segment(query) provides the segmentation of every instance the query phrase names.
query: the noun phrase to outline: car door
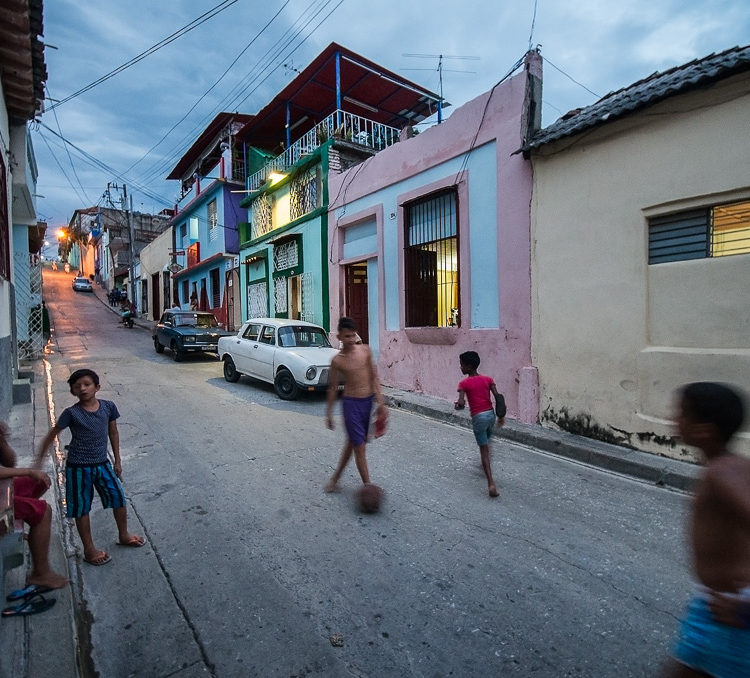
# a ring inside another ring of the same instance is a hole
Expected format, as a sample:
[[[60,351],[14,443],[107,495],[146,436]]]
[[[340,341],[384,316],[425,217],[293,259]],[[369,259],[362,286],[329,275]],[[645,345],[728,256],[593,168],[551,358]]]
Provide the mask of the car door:
[[[171,339],[168,333],[174,321],[171,313],[164,313],[161,318],[157,326],[156,335],[157,333],[157,341],[164,346],[169,347]]]
[[[240,372],[254,377],[254,370],[252,354],[257,344],[257,341],[262,325],[257,323],[248,323],[241,334],[234,338],[230,344],[230,352],[236,368]]]
[[[271,325],[264,325],[261,330],[256,345],[252,352],[253,364],[255,371],[255,375],[259,378],[272,383],[274,378],[273,367],[274,369],[274,356],[276,348],[276,328]]]

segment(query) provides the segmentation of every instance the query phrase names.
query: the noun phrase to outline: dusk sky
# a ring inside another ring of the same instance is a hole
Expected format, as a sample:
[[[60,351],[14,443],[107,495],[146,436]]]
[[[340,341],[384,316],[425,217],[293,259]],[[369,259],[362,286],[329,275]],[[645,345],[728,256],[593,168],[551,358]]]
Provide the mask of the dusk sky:
[[[285,0],[261,3],[253,0],[96,1],[46,0],[44,18],[49,100],[40,125],[31,124],[39,174],[37,207],[39,219],[47,221],[51,229],[67,224],[75,209],[99,205],[108,182],[127,183],[137,211],[156,212],[177,202],[178,181],[164,181],[167,174],[212,118],[220,111],[257,112],[328,44],[334,41],[433,91],[439,92],[438,54],[447,55],[443,63],[443,95],[452,105],[445,114],[490,89],[530,47],[539,47],[544,60],[543,125],[549,125],[568,110],[591,104],[602,96],[649,75],[728,48],[750,43],[750,6],[746,0],[524,0],[485,0],[414,2],[343,0]],[[63,103],[57,104],[190,25],[196,26],[114,76]],[[78,147],[66,146],[61,137]]]

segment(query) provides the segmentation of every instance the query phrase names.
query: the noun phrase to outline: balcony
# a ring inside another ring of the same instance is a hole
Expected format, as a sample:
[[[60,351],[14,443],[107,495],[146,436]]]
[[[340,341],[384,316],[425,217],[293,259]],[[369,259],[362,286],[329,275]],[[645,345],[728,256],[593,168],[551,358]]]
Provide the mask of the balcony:
[[[371,149],[377,152],[399,141],[400,130],[338,109],[292,144],[286,151],[269,162],[260,170],[249,177],[247,181],[247,190],[256,191],[268,180],[270,173],[275,172],[283,173],[305,156],[333,137],[351,142]]]

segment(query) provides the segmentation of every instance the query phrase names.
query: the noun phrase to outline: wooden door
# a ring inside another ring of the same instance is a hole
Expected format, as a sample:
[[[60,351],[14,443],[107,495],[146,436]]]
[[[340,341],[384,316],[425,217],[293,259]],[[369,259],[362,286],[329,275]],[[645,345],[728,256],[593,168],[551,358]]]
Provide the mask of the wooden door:
[[[352,318],[356,324],[358,333],[364,343],[369,343],[369,329],[367,267],[367,262],[360,262],[346,266],[345,272],[346,278],[345,284],[346,304],[346,315]]]

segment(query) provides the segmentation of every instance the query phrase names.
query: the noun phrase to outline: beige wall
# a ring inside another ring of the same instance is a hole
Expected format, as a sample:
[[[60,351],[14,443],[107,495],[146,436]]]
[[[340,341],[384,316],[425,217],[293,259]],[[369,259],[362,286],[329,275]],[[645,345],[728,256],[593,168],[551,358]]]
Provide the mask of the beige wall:
[[[172,248],[172,229],[170,227],[140,251],[140,278],[147,281],[148,288],[149,310],[147,315],[153,320],[154,310],[152,304],[152,274],[159,273],[159,297],[163,306],[165,302],[162,295],[163,286],[163,275],[171,275],[163,269],[171,263],[169,252]],[[167,307],[171,306],[171,298],[165,301]]]
[[[723,202],[750,199],[749,76],[739,76],[702,92],[680,96],[595,131],[554,143],[534,155],[534,194],[532,211],[533,361],[539,368],[541,419],[673,457],[689,456],[693,454],[662,439],[671,434],[672,393],[677,385],[696,380],[718,380],[736,383],[750,393],[750,254],[648,266],[647,217]],[[742,434],[737,447],[750,453],[750,434]]]

